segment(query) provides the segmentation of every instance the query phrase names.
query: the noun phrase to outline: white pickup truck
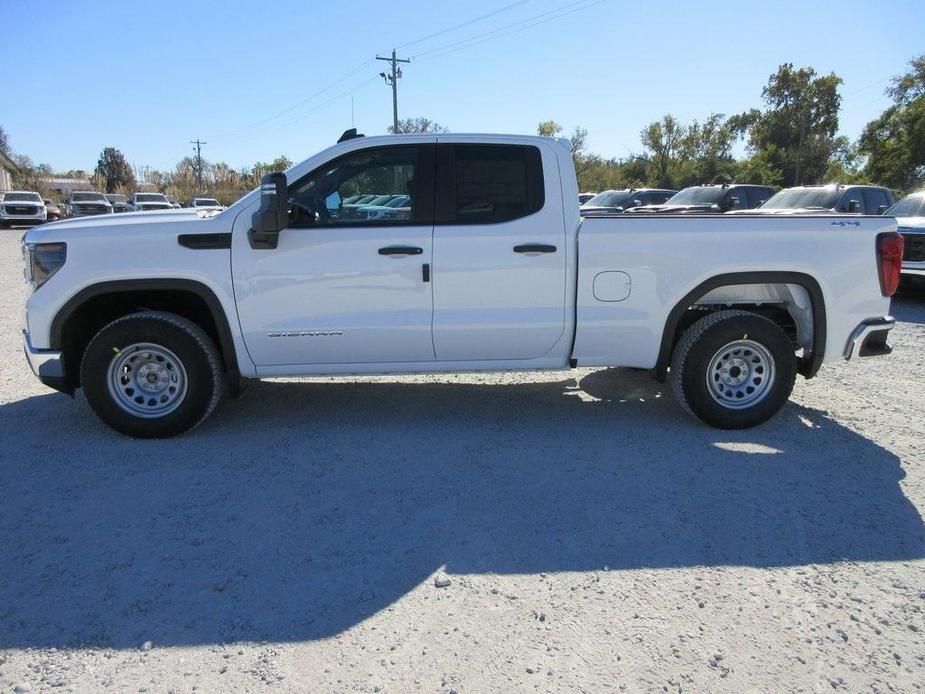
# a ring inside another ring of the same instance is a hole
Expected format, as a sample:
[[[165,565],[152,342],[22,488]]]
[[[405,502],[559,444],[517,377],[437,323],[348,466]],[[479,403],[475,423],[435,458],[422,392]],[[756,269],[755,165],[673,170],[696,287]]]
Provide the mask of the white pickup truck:
[[[52,223],[30,230],[24,238],[26,274],[34,289],[27,303],[24,347],[34,373],[47,385],[70,394],[81,386],[90,405],[107,424],[132,437],[165,437],[188,431],[213,411],[225,389],[236,394],[243,379],[289,376],[540,370],[618,366],[650,369],[657,379],[670,377],[678,403],[705,422],[723,428],[747,428],[771,418],[789,398],[796,374],[813,378],[823,362],[887,354],[890,299],[900,275],[902,241],[891,218],[618,215],[580,219],[575,175],[568,141],[547,138],[485,135],[404,135],[366,138],[347,132],[337,144],[283,173],[267,174],[259,188],[220,213],[181,209],[169,214],[122,214]],[[364,217],[342,201],[364,195],[409,195],[407,216]]]

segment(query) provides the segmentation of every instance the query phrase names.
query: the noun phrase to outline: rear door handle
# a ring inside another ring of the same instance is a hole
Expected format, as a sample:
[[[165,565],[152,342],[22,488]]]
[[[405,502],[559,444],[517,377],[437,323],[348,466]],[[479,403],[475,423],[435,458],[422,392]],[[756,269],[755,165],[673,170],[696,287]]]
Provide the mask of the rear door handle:
[[[523,244],[514,247],[514,252],[519,253],[554,253],[557,249],[555,245],[541,244]]]
[[[419,247],[403,246],[390,246],[381,248],[377,251],[381,255],[420,255],[423,253],[423,249]]]

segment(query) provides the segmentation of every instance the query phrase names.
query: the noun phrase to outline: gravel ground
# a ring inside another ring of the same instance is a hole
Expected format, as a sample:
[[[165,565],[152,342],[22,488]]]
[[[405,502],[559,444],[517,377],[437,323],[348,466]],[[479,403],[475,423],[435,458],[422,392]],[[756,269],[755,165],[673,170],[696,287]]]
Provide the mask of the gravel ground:
[[[829,691],[918,691],[925,688],[925,485],[925,295],[896,299],[895,353],[889,358],[827,366],[815,381],[798,381],[792,401],[774,421],[748,432],[716,432],[686,416],[665,389],[639,372],[619,370],[345,380],[274,381],[254,384],[189,436],[167,441],[134,441],[118,436],[99,423],[79,395],[75,401],[44,388],[33,378],[21,354],[19,323],[24,299],[17,231],[0,235],[0,688],[19,691],[308,691]]]

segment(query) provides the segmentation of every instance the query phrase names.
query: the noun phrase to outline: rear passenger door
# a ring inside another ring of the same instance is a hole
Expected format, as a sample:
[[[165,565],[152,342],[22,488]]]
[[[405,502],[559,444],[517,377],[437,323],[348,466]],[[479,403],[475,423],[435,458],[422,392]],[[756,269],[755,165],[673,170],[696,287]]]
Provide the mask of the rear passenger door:
[[[437,361],[522,360],[540,357],[550,351],[562,337],[565,325],[566,269],[565,230],[561,189],[545,180],[544,171],[559,171],[554,153],[536,146],[438,143],[436,219],[433,244],[434,347]]]

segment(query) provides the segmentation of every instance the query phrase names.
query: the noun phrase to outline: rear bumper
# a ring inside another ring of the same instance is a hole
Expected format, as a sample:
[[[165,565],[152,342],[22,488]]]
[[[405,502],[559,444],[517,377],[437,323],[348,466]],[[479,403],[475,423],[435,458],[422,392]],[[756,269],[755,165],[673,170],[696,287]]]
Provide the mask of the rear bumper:
[[[56,390],[69,393],[74,391],[68,385],[65,373],[63,355],[61,351],[37,349],[32,346],[28,330],[23,330],[24,351],[28,362],[34,374],[43,384]]]
[[[895,320],[890,316],[867,319],[857,326],[848,341],[844,353],[844,359],[849,360],[855,357],[865,357],[885,355],[892,353],[892,347],[886,343],[889,331],[895,326]]]

